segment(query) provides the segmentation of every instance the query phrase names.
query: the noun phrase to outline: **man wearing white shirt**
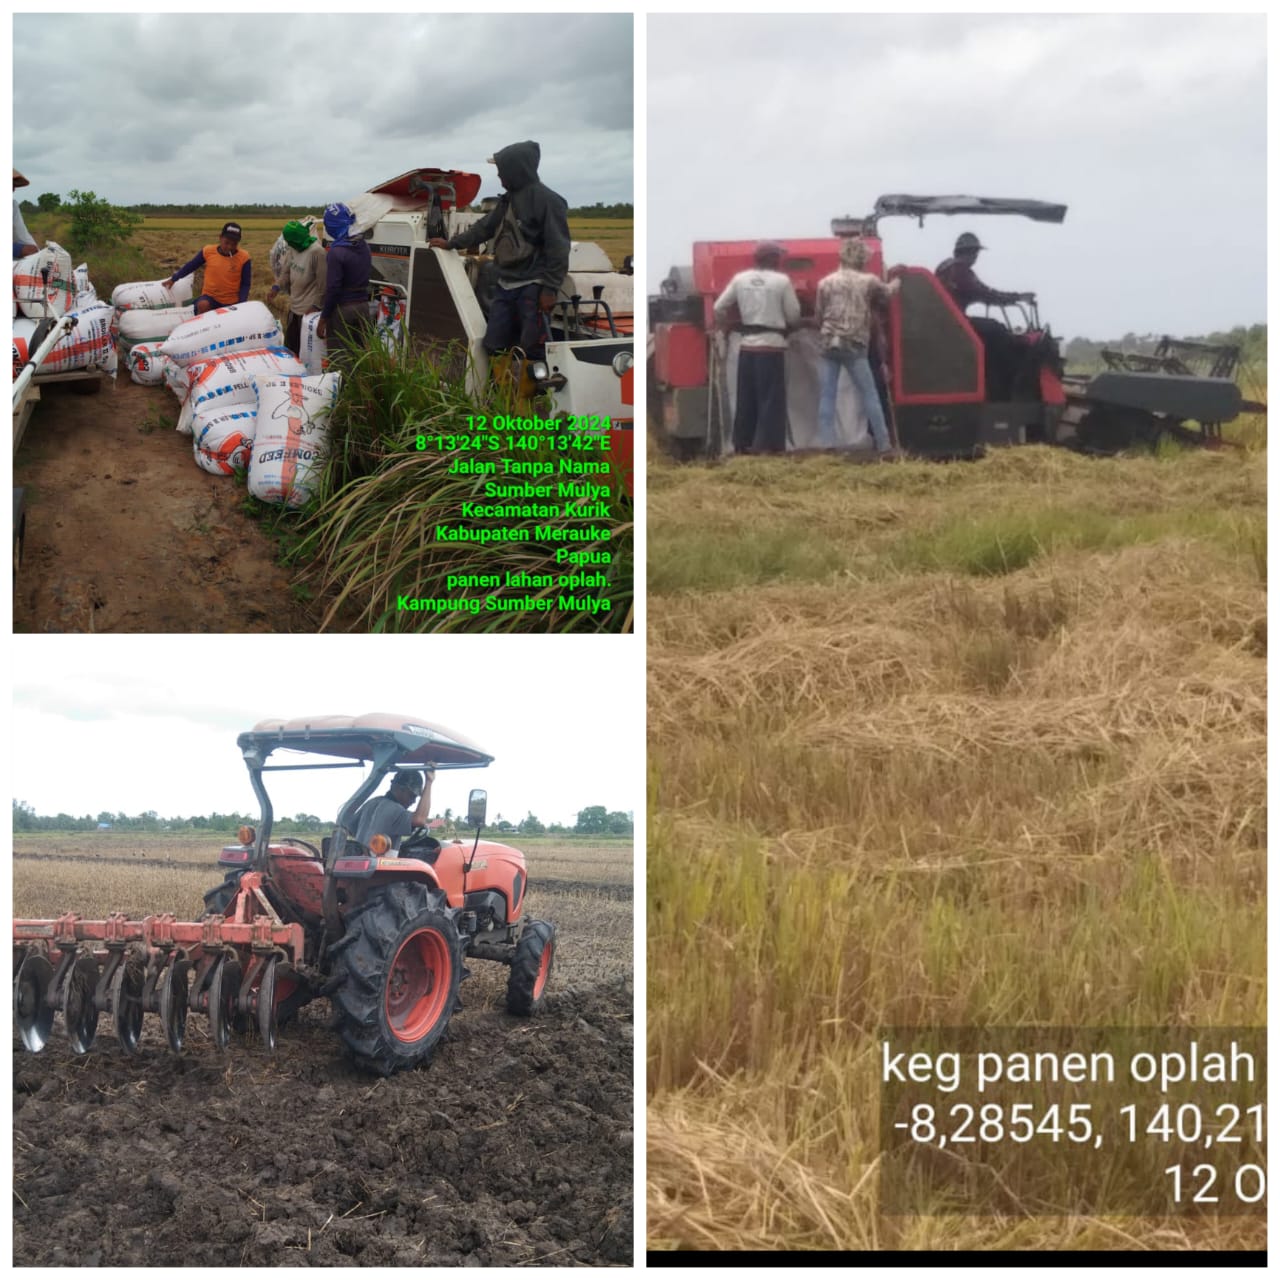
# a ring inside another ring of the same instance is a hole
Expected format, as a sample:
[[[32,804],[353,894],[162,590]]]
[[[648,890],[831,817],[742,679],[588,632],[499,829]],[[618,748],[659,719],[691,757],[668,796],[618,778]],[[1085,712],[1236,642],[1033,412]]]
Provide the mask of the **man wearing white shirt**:
[[[790,278],[778,269],[786,251],[773,241],[758,244],[754,256],[756,267],[736,274],[713,307],[721,327],[734,328],[742,335],[738,361],[737,398],[733,432],[734,450],[741,453],[785,453],[787,434],[785,367],[788,332],[800,321],[800,305]],[[732,324],[732,312],[736,308],[739,323]]]

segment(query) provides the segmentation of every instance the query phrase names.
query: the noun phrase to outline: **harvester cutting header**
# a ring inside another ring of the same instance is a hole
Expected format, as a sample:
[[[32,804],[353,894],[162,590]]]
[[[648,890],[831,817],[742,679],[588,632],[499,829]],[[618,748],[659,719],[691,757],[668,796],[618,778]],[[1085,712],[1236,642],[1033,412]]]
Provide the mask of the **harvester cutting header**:
[[[394,838],[376,831],[362,844],[355,839],[361,809],[389,774],[424,768],[443,770],[487,766],[494,758],[459,733],[416,717],[380,714],[263,721],[237,739],[260,809],[259,825],[239,829],[239,841],[219,854],[225,880],[206,894],[204,919],[184,922],[169,914],[87,921],[72,912],[53,920],[15,920],[15,1024],[27,1049],[39,1052],[49,1039],[57,1011],[74,1052],[87,1053],[106,1013],[125,1052],[139,1051],[145,1013],[158,1013],[170,1050],[182,1052],[189,1012],[206,1015],[213,1047],[225,1050],[234,1031],[256,1026],[267,1049],[274,1051],[278,1027],[307,1002],[322,995],[331,999],[338,1033],[357,1065],[383,1075],[427,1061],[455,1010],[466,956],[509,965],[507,1004],[513,1014],[532,1015],[543,1003],[557,942],[554,925],[523,917],[528,878],[524,854],[509,846],[480,840],[487,800],[485,791],[471,791],[466,822],[476,830],[470,848],[456,840],[442,844],[421,828],[406,836],[393,857]],[[321,847],[290,837],[272,838],[273,810],[264,775],[284,770],[362,768],[373,767],[341,808]],[[280,751],[328,759],[268,763]]]
[[[1058,341],[1041,319],[1034,293],[1002,293],[980,284],[971,267],[983,245],[971,231],[958,236],[954,256],[934,271],[918,266],[885,267],[879,222],[891,216],[1019,216],[1050,225],[1064,222],[1067,206],[1040,201],[962,196],[885,195],[865,218],[834,218],[831,238],[771,241],[777,268],[789,278],[801,319],[774,330],[785,335],[786,448],[800,451],[831,443],[819,436],[820,365],[824,364],[814,318],[820,282],[841,266],[841,245],[858,238],[865,271],[891,284],[886,308],[873,329],[868,354],[884,416],[904,452],[934,458],[974,457],[994,446],[1043,442],[1103,455],[1138,445],[1153,446],[1166,436],[1187,443],[1222,446],[1221,428],[1246,408],[1234,379],[1239,350],[1166,340],[1154,357],[1134,358],[1104,351],[1105,370],[1088,377],[1066,376]],[[729,334],[717,333],[716,304],[739,274],[749,270],[760,244],[753,242],[695,242],[691,267],[674,267],[650,303],[649,404],[665,438],[679,457],[727,452],[741,385],[739,377],[744,338],[760,344],[760,325],[729,324]],[[867,406],[847,384],[836,401],[837,445],[856,451],[867,439]],[[966,314],[976,302],[986,306],[986,316]]]

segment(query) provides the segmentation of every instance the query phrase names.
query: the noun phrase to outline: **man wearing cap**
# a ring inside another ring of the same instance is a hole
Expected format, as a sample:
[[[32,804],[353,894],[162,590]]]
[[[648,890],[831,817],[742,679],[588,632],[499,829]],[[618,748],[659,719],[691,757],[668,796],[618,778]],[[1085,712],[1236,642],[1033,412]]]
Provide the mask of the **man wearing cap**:
[[[14,202],[14,219],[13,256],[14,260],[35,254],[39,251],[36,241],[26,227],[20,211],[19,203],[15,195]],[[13,172],[13,184],[15,192],[19,187],[29,185],[29,181],[14,167]]]
[[[361,236],[353,235],[357,218],[345,203],[337,202],[326,207],[323,220],[326,233],[330,241],[326,266],[326,279],[317,336],[327,341],[331,364],[344,371],[349,367],[355,349],[367,343],[371,328],[368,306],[372,266],[370,244]]]
[[[983,247],[974,233],[965,232],[958,236],[954,246],[953,255],[938,266],[935,274],[952,296],[962,312],[975,303],[1004,306],[1020,302],[1035,302],[1035,292],[1004,292],[987,287],[976,275],[973,264]],[[1010,333],[1004,325],[989,317],[968,317],[971,326],[983,342],[986,354],[988,400],[1007,400],[1012,367],[1018,357]]]
[[[249,253],[240,247],[242,232],[239,223],[227,222],[221,229],[218,244],[205,246],[187,263],[161,283],[170,288],[179,280],[204,267],[203,292],[194,301],[195,314],[248,301],[251,282],[251,262]]]
[[[888,285],[864,269],[869,255],[864,240],[855,237],[841,241],[838,269],[818,282],[816,314],[823,357],[818,422],[820,447],[836,447],[835,425],[836,403],[841,369],[848,369],[867,419],[877,456],[883,460],[896,457],[886,424],[884,410],[868,356],[877,305],[884,307],[899,285],[897,279]]]
[[[738,358],[737,392],[733,432],[733,446],[737,453],[784,453],[787,441],[787,419],[785,365],[789,331],[800,323],[800,305],[790,278],[779,269],[785,250],[774,242],[762,242],[754,251],[755,266],[734,276],[714,305],[715,316],[723,329],[733,329],[742,335]],[[737,324],[732,320],[736,308]]]
[[[464,249],[489,241],[499,276],[489,310],[484,346],[489,355],[518,346],[530,360],[544,358],[549,329],[547,315],[553,308],[568,269],[570,242],[566,200],[539,180],[540,145],[527,140],[499,149],[487,162],[495,164],[505,193],[491,212],[470,227],[447,239],[436,237],[428,242],[436,249]]]
[[[326,283],[326,256],[317,239],[303,223],[295,220],[285,224],[281,233],[290,250],[281,274],[270,290],[271,297],[282,291],[290,295],[290,312],[285,332],[285,345],[296,355],[300,355],[302,317],[320,310]]]
[[[415,770],[401,770],[394,775],[387,794],[367,800],[356,813],[353,836],[355,840],[366,848],[374,835],[381,834],[390,838],[392,850],[398,850],[401,840],[415,829],[426,826],[429,820],[432,784],[435,774],[434,769],[428,767],[425,777]],[[411,816],[407,811],[416,799],[418,805]]]

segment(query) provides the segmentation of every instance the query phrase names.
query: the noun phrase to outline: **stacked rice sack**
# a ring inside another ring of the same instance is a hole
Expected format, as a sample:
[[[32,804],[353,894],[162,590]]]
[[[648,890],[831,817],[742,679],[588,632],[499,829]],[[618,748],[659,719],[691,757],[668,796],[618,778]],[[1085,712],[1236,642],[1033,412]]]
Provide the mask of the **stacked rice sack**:
[[[164,281],[129,282],[116,286],[110,299],[115,312],[114,329],[120,354],[133,379],[144,385],[158,385],[163,379],[164,361],[157,356],[159,347],[177,325],[194,317],[192,305],[193,280],[187,276],[170,289]]]
[[[263,302],[249,302],[208,312],[177,325],[156,351],[165,364],[160,376],[183,402],[177,429],[192,436],[195,462],[204,470],[221,476],[248,470],[250,492],[266,501],[302,506],[310,495],[315,467],[324,453],[328,415],[335,400],[340,380],[338,374],[306,377],[306,367],[285,347],[278,323]],[[264,430],[266,437],[260,461],[258,437]]]
[[[33,339],[42,319],[74,316],[76,324],[49,352],[40,365],[41,373],[61,373],[100,366],[113,376],[116,371],[116,346],[112,327],[113,307],[99,302],[89,278],[87,263],[72,269],[70,254],[50,240],[39,252],[13,262],[14,299],[13,344],[14,375],[15,379],[34,352]]]

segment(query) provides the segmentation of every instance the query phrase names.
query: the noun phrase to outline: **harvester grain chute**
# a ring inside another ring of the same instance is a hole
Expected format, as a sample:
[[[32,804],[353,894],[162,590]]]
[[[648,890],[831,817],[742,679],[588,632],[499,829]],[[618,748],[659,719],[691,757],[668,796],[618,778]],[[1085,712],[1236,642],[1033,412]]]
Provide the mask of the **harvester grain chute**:
[[[40,1051],[49,1041],[58,1012],[73,1052],[88,1052],[105,1015],[125,1053],[139,1052],[146,1014],[157,1014],[170,1050],[182,1053],[190,1014],[204,1016],[213,1048],[227,1049],[234,1033],[256,1028],[267,1051],[275,1050],[278,1028],[310,999],[329,997],[338,1033],[357,1065],[382,1075],[427,1061],[456,1009],[467,958],[485,959],[510,966],[506,1008],[519,1016],[537,1012],[545,998],[556,947],[555,926],[523,916],[528,880],[524,855],[514,848],[480,839],[487,795],[472,791],[467,816],[474,840],[441,842],[417,828],[391,857],[389,837],[375,833],[366,848],[353,838],[357,811],[393,769],[484,767],[493,758],[453,730],[408,716],[374,714],[263,722],[237,739],[261,811],[257,828],[240,828],[239,843],[221,850],[224,880],[205,895],[206,913],[200,921],[181,921],[168,912],[133,921],[118,913],[93,922],[71,913],[47,920],[15,920],[14,1024],[27,1050]],[[291,837],[272,838],[273,809],[263,775],[278,770],[356,768],[373,767],[341,809],[321,848]],[[324,762],[267,763],[277,750],[325,757]]]
[[[832,238],[779,240],[786,253],[779,268],[791,276],[804,316],[813,316],[819,279],[837,269],[841,240],[859,235],[869,251],[866,270],[899,282],[889,307],[882,358],[888,376],[878,380],[884,407],[903,451],[926,458],[974,457],[995,446],[1041,442],[1107,455],[1138,445],[1153,447],[1165,438],[1213,448],[1226,446],[1221,427],[1243,412],[1265,412],[1265,405],[1242,397],[1230,348],[1166,340],[1149,365],[1116,360],[1090,377],[1066,375],[1057,340],[1031,300],[996,309],[1000,317],[972,322],[931,269],[911,265],[886,270],[878,222],[886,217],[1017,215],[1049,225],[1063,222],[1067,206],[1032,200],[947,196],[881,196],[868,217],[832,219]],[[694,243],[692,267],[674,267],[650,303],[649,404],[659,434],[677,456],[715,455],[731,435],[733,338],[724,350],[715,329],[713,303],[737,272],[751,266],[756,241]],[[787,359],[789,439],[793,449],[815,445],[818,367],[816,340],[802,328],[794,335]],[[1001,330],[1000,361],[982,335],[984,326]],[[853,391],[846,389],[852,408],[840,411],[853,423],[862,416]]]

